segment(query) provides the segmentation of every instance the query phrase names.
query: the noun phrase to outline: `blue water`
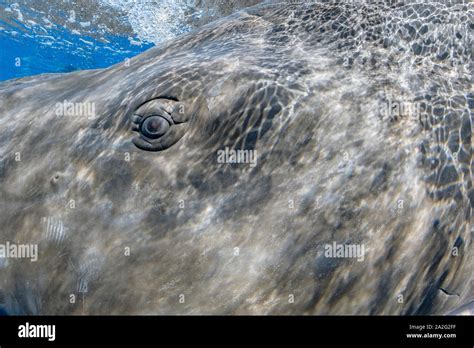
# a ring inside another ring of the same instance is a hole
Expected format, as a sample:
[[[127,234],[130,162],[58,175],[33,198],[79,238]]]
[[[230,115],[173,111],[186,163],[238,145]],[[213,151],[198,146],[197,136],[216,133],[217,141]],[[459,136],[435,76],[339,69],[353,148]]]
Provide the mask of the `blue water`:
[[[14,11],[4,12],[4,17],[0,19],[0,80],[6,80],[44,73],[51,73],[68,72],[80,69],[87,69],[104,68],[134,56],[152,47],[153,43],[140,41],[136,36],[122,36],[111,33],[103,34],[94,37],[78,33],[56,23],[49,28],[44,26],[41,18],[34,18],[35,25],[29,25],[25,20],[20,21],[16,18],[18,14]],[[0,7],[7,8],[7,4],[0,0]],[[21,8],[22,16],[29,9]],[[99,28],[88,28],[89,33]],[[5,13],[9,16],[5,19]]]
[[[219,9],[208,6],[200,0],[0,0],[0,81],[44,73],[60,73],[86,69],[104,68],[131,58],[157,44],[191,31],[197,25],[201,25],[220,16]],[[232,11],[239,8],[237,1],[232,7]]]
[[[59,72],[68,72],[80,69],[85,69],[104,68],[134,56],[154,45],[150,43],[139,46],[131,46],[127,38],[116,36],[110,36],[106,38],[111,42],[106,45],[92,38],[80,37],[87,41],[92,42],[92,46],[81,41],[67,32],[63,31],[56,34],[60,37],[71,42],[71,47],[64,48],[52,45],[52,46],[45,45],[37,41],[33,38],[24,38],[18,39],[0,34],[0,80],[4,80],[22,77],[44,73]]]

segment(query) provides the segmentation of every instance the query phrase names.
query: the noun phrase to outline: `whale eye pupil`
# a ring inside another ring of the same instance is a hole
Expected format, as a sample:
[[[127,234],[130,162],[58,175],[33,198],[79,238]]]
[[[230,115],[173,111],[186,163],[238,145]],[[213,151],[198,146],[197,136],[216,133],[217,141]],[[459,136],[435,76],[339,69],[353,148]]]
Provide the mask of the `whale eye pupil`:
[[[141,132],[146,136],[153,139],[158,138],[165,134],[169,130],[170,126],[169,122],[164,118],[160,116],[150,116],[144,120],[141,127]]]

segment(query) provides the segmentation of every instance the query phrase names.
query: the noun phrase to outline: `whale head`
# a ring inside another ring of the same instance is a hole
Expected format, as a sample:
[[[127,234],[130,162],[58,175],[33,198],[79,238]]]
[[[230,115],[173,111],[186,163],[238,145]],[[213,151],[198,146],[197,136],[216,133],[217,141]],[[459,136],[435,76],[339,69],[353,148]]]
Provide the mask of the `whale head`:
[[[259,5],[212,23],[107,69],[35,76],[0,84],[0,244],[37,245],[38,259],[0,257],[0,304],[7,313],[20,314],[304,314],[410,314],[443,313],[455,307],[469,291],[472,183],[471,128],[473,98],[470,83],[472,32],[468,19],[474,10],[472,4],[391,4],[319,3],[287,3]]]

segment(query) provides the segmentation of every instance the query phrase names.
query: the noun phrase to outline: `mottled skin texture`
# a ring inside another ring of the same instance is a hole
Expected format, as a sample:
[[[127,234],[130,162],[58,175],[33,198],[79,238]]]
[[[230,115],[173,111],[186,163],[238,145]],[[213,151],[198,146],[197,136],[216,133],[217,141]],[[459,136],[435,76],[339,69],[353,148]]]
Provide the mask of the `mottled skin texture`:
[[[473,5],[411,5],[317,4],[312,2],[305,5],[283,3],[255,7],[213,23],[132,59],[129,66],[122,63],[105,70],[41,76],[8,82],[0,86],[0,242],[39,243],[39,261],[13,260],[2,264],[0,282],[2,308],[13,314],[422,314],[445,313],[463,304],[472,294],[469,289],[472,273],[471,247],[472,151],[472,27]],[[132,117],[137,107],[157,97],[181,102],[188,120],[186,133],[177,143],[158,153],[135,148]],[[380,105],[388,98],[421,102],[424,113],[415,117],[380,117]],[[367,249],[364,261],[325,258],[325,243],[362,243]],[[217,150],[227,147],[258,151],[258,166],[216,163]],[[63,101],[95,103],[97,118],[55,116],[55,104]],[[75,304],[69,303],[70,293],[79,296]],[[458,247],[458,256],[453,256],[452,247]],[[22,161],[14,161],[19,151]]]

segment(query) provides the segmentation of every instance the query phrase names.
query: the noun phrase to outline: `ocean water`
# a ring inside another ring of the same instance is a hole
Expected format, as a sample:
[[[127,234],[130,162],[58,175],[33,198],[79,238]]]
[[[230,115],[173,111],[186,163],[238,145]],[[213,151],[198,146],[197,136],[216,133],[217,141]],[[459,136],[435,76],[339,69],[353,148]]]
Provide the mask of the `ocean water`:
[[[47,1],[27,0],[0,0],[0,81],[44,73],[62,73],[82,69],[104,68],[134,56],[164,41],[185,33],[220,16],[226,15],[236,10],[260,2],[249,0],[240,1],[166,0],[51,0]]]

